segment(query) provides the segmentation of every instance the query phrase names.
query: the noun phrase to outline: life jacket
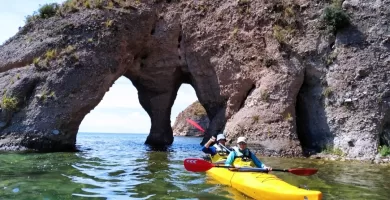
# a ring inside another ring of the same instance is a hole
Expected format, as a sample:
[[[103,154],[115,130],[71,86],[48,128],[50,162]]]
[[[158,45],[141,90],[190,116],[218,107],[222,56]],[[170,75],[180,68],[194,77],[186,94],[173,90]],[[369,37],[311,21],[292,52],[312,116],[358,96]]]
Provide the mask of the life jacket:
[[[233,149],[235,152],[235,158],[242,158],[251,159],[251,151],[250,153],[249,149],[246,148],[243,153],[238,147],[233,147]]]
[[[251,158],[251,151],[250,153],[249,149],[245,149],[244,152],[240,151],[238,147],[233,147],[233,149],[235,153],[234,166],[247,167],[255,167],[255,165]]]
[[[229,153],[225,148],[224,149],[221,145],[217,144],[212,145],[216,148],[217,154],[219,154],[221,156],[226,156],[226,158],[229,154]]]

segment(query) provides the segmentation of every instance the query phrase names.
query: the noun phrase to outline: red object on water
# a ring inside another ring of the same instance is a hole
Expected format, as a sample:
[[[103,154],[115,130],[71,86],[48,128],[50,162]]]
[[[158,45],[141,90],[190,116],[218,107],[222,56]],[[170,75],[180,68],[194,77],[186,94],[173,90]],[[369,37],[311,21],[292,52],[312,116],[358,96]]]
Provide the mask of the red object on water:
[[[204,133],[205,131],[201,126],[194,121],[190,119],[186,119],[187,121],[188,122]]]
[[[205,160],[197,158],[188,158],[184,160],[184,166],[186,170],[194,172],[202,172],[206,171],[210,169],[215,166],[213,164]]]
[[[305,176],[309,176],[314,174],[317,173],[318,169],[308,168],[296,168],[294,169],[288,169],[288,173],[289,172],[296,175]]]

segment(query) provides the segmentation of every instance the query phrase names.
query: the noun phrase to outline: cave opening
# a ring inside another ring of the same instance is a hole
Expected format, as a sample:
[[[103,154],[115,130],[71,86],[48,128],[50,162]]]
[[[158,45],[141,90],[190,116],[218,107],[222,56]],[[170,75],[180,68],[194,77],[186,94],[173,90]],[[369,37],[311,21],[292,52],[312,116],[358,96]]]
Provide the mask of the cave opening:
[[[390,154],[390,152],[390,115],[390,110],[388,109],[385,110],[387,111],[384,117],[383,122],[382,130],[380,131],[379,140],[379,151],[389,151]],[[383,150],[385,149],[389,149],[389,150]],[[387,152],[383,152],[381,153],[385,153]]]
[[[323,94],[323,90],[327,88],[327,87],[321,84],[321,80],[314,76],[308,76],[306,73],[304,81],[297,96],[296,105],[296,118],[297,132],[303,151],[305,155],[309,155],[312,153],[317,153],[323,151],[323,149],[333,144],[333,136],[330,131],[327,120],[326,110],[326,106],[327,98],[331,98],[331,96],[325,97]]]

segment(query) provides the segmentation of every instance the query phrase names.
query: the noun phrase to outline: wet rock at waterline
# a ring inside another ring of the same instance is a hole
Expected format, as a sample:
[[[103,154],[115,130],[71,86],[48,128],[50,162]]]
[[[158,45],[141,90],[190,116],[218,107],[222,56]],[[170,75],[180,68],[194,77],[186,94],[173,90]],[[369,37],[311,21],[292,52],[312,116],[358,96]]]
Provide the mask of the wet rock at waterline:
[[[152,125],[146,143],[157,145],[173,143],[173,133],[170,123],[170,112],[181,84],[190,84],[195,90],[199,100],[207,112],[209,123],[205,140],[213,133],[224,131],[229,141],[233,143],[238,136],[248,136],[252,148],[266,155],[299,156],[323,151],[338,152],[352,159],[372,159],[377,155],[379,146],[385,145],[388,137],[389,106],[388,81],[390,58],[390,34],[387,29],[390,10],[390,1],[359,0],[331,4],[306,0],[298,1],[153,1],[141,2],[125,1],[112,5],[103,0],[101,4],[84,7],[80,0],[63,7],[56,15],[45,19],[36,16],[13,37],[0,47],[0,93],[2,97],[0,119],[0,148],[16,147],[51,151],[73,149],[78,128],[85,115],[97,105],[116,79],[122,76],[129,78],[138,90],[138,99],[151,118]]]

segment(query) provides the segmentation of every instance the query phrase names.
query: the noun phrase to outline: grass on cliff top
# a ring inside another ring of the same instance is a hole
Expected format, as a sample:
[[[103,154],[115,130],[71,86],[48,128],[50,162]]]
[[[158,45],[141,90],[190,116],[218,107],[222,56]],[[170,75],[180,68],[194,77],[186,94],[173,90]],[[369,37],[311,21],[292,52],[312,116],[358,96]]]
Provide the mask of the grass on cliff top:
[[[31,15],[26,16],[26,22],[27,24],[34,21],[38,19],[44,19],[52,17],[56,15],[62,15],[65,13],[71,13],[76,12],[83,9],[101,9],[105,8],[110,9],[116,7],[125,8],[136,8],[132,5],[136,5],[142,2],[139,0],[135,0],[131,1],[127,0],[66,0],[63,4],[53,3],[43,4],[40,8]]]
[[[207,113],[205,109],[200,103],[201,102],[197,101],[195,102],[191,105],[192,109],[194,115],[199,116],[207,115]]]

